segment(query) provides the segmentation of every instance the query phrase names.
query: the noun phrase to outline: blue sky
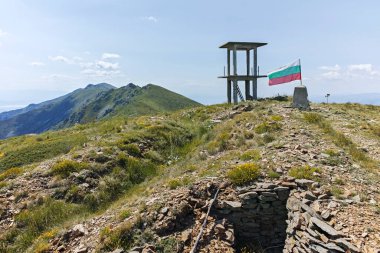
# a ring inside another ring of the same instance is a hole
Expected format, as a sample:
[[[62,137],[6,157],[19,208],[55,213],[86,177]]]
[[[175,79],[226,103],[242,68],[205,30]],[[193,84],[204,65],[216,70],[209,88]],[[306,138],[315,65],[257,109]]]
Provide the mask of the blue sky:
[[[259,62],[261,73],[266,73],[301,57],[304,81],[311,97],[322,96],[327,93],[335,94],[380,93],[380,14],[380,1],[329,0],[309,1],[294,0],[242,1],[206,1],[194,0],[190,1],[148,0],[131,1],[111,0],[27,0],[0,0],[0,111],[50,99],[92,83],[107,82],[119,87],[131,82],[141,86],[151,82],[160,85],[206,104],[226,102],[226,82],[216,77],[222,74],[226,59],[226,52],[218,47],[228,41],[251,41],[268,42],[268,46],[259,49]],[[269,87],[265,78],[259,82],[258,92],[261,97],[283,94],[291,94],[296,83]]]

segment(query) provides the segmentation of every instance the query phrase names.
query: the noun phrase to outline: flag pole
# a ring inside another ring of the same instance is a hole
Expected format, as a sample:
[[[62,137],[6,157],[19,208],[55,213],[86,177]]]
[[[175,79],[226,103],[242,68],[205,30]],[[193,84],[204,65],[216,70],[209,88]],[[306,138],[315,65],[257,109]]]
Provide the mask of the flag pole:
[[[301,61],[299,57],[300,69],[301,79],[300,80],[301,86],[304,86],[302,80],[302,74]]]

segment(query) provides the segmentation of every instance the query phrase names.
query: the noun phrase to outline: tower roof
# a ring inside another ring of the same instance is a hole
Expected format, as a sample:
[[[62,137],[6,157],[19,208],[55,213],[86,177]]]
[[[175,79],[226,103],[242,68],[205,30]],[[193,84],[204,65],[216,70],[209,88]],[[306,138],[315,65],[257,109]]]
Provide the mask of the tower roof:
[[[234,49],[235,45],[236,46],[236,50],[248,50],[255,49],[259,47],[267,45],[267,43],[257,42],[228,42],[220,46],[220,48]]]

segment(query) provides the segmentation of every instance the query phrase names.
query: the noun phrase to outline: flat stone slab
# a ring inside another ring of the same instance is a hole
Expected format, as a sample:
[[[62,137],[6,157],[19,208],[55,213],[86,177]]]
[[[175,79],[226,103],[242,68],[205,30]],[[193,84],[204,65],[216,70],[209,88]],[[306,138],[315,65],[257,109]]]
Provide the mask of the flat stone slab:
[[[241,199],[247,200],[256,198],[258,195],[258,193],[256,192],[246,192],[248,193],[240,194],[239,197]]]
[[[227,209],[228,208],[235,209],[240,208],[242,207],[242,203],[237,201],[225,201],[227,200],[223,201],[223,202]]]
[[[320,229],[320,230],[326,234],[331,238],[336,238],[341,237],[341,234],[336,230],[328,224],[325,222],[315,217],[311,217],[310,222]]]

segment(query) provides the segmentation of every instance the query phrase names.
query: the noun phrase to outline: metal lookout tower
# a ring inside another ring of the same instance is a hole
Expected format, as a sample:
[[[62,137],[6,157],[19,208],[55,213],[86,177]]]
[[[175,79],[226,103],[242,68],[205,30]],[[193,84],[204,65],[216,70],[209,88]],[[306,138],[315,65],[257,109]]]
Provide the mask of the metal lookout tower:
[[[259,72],[257,60],[257,48],[263,46],[267,45],[267,43],[253,42],[229,42],[219,47],[227,49],[227,76],[225,72],[223,76],[218,77],[227,79],[227,95],[228,103],[231,103],[231,91],[234,95],[232,96],[234,104],[238,104],[238,95],[240,100],[244,102],[244,97],[240,90],[238,85],[238,81],[245,81],[245,100],[257,100],[257,79],[267,77],[266,75],[259,75]],[[238,74],[237,63],[237,51],[246,51],[246,74],[242,75]],[[250,63],[251,51],[253,49],[253,70],[251,71]],[[231,51],[233,52],[232,63],[233,69],[233,73],[231,73]],[[252,80],[252,96],[250,90],[250,83]]]

